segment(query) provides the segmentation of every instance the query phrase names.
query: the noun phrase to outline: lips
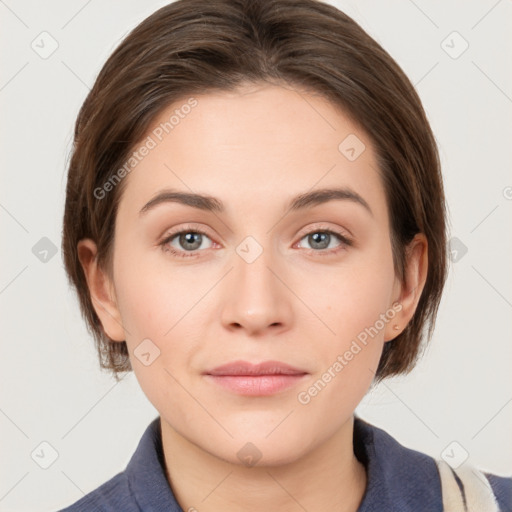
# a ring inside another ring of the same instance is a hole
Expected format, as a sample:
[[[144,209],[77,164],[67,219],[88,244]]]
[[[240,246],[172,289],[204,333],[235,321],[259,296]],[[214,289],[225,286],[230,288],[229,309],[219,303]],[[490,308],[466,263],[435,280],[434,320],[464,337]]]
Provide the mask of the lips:
[[[206,372],[207,375],[224,376],[251,376],[274,375],[302,375],[307,373],[306,371],[278,361],[266,361],[258,364],[254,364],[244,361],[234,361],[215,368]]]
[[[205,372],[205,378],[226,390],[239,395],[252,396],[266,396],[275,394],[295,386],[309,374],[306,371],[278,361],[266,361],[258,364],[254,364],[244,361],[234,361]]]

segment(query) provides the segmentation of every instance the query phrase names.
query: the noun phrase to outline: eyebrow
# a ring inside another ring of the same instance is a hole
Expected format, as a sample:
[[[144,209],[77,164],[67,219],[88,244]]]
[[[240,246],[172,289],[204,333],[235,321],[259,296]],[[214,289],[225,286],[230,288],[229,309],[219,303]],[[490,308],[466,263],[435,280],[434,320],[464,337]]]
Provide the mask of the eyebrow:
[[[146,203],[140,211],[138,215],[143,215],[157,206],[166,203],[178,203],[202,210],[217,213],[221,213],[225,211],[225,207],[221,200],[211,196],[169,189],[165,189],[154,196],[151,200]],[[347,187],[341,188],[329,188],[319,189],[304,193],[292,198],[288,205],[287,210],[294,211],[298,211],[334,200],[347,200],[363,206],[373,217],[373,213],[369,205],[358,193]]]

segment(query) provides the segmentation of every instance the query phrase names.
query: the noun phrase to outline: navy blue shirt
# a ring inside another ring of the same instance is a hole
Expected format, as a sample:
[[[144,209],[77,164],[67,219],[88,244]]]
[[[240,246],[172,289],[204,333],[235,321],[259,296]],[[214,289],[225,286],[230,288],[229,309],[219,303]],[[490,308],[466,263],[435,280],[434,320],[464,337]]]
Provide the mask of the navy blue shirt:
[[[442,512],[441,484],[435,458],[403,446],[385,431],[355,416],[354,425],[354,452],[359,461],[365,466],[367,474],[367,486],[358,512]],[[141,512],[183,512],[176,500],[166,477],[159,416],[147,428],[125,470],[60,512]],[[512,512],[512,478],[486,474],[502,511]]]

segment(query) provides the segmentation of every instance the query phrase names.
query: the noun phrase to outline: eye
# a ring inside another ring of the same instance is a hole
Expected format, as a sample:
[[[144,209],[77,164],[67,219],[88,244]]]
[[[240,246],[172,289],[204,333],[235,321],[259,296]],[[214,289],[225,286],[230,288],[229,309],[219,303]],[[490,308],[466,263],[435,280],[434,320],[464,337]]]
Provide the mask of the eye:
[[[178,257],[195,257],[200,250],[211,248],[212,242],[208,235],[202,231],[194,228],[195,229],[185,229],[169,234],[160,244],[163,250],[171,252],[174,255]]]
[[[299,241],[299,248],[304,240],[311,247],[310,251],[317,253],[328,254],[336,253],[352,245],[352,241],[343,234],[329,229],[319,229],[310,232]]]
[[[208,235],[203,231],[195,227],[189,227],[168,234],[159,244],[165,252],[169,252],[174,256],[182,258],[198,257],[201,250],[212,248],[214,243]],[[333,254],[345,249],[353,244],[351,240],[344,234],[328,229],[322,229],[320,228],[310,232],[301,238],[296,246],[305,249],[314,254],[328,255]],[[310,249],[302,246],[303,241],[310,245]]]

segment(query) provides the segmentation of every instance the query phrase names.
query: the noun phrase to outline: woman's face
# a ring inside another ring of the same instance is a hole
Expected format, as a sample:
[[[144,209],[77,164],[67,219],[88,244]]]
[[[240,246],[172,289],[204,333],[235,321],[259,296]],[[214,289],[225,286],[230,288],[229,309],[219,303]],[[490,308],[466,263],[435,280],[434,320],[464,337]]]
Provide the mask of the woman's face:
[[[127,341],[133,368],[140,385],[167,425],[197,446],[225,460],[240,463],[244,447],[269,464],[287,463],[307,453],[341,429],[351,416],[372,382],[384,343],[398,334],[392,325],[401,324],[399,305],[401,286],[394,274],[386,200],[371,142],[363,131],[331,104],[317,96],[277,86],[248,86],[235,93],[211,93],[176,103],[163,111],[138,147],[137,162],[127,176],[116,219],[113,265],[113,286],[116,309],[101,318],[110,338]],[[273,360],[297,368],[295,376],[248,376],[208,375],[217,367],[239,360],[254,364]],[[187,201],[171,200],[170,191],[188,195]],[[342,191],[310,196],[328,189]],[[210,199],[193,199],[196,194]]]

